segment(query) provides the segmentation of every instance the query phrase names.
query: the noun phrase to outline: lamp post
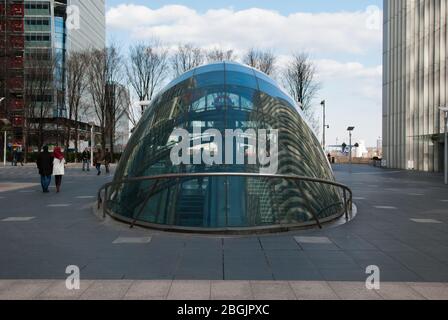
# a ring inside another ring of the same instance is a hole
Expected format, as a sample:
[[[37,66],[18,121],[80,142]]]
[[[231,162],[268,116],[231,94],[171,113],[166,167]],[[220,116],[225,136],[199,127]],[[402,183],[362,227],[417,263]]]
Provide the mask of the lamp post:
[[[447,186],[448,184],[448,107],[442,107],[438,108],[443,112],[444,112],[444,120],[445,124],[444,129],[444,182]]]
[[[3,162],[5,168],[6,166],[6,160],[7,142],[7,132],[8,131],[4,130],[4,140],[3,157]],[[1,97],[0,100],[0,104],[4,101],[5,97]],[[3,121],[6,127],[8,121],[9,120],[5,119]],[[5,9],[6,11],[6,6]]]
[[[325,151],[326,143],[326,129],[329,129],[329,125],[326,124],[326,102],[324,99],[321,103],[321,104],[323,108],[323,131],[322,146],[324,151]]]
[[[352,126],[351,126],[347,128],[347,130],[349,133],[349,159],[350,167],[352,164],[352,131],[356,128]]]
[[[4,134],[4,140],[3,157],[3,162],[5,168],[6,166],[6,159],[7,143],[7,132],[5,129]]]
[[[145,100],[143,101],[139,101],[138,103],[141,108],[142,114],[142,116],[145,110],[145,106],[146,107],[150,105],[150,101],[149,100]]]
[[[91,127],[91,140],[90,155],[90,159],[91,165],[93,168],[93,156],[94,140],[94,129],[95,123],[93,122],[89,122],[89,124]]]

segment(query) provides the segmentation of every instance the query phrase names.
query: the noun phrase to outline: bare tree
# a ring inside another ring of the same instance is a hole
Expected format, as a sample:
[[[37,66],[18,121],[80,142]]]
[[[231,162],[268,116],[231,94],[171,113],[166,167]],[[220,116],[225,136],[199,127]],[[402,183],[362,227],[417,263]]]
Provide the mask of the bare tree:
[[[66,130],[65,145],[68,150],[71,137],[72,128],[74,130],[75,148],[78,152],[78,139],[79,121],[80,115],[83,109],[82,104],[82,99],[86,90],[87,82],[85,71],[88,65],[87,59],[89,55],[85,52],[74,52],[67,57],[66,68],[67,88],[66,86],[67,98],[67,106],[68,108],[67,113]]]
[[[31,136],[40,151],[43,146],[45,139],[46,126],[52,113],[54,104],[53,99],[54,76],[56,73],[56,57],[37,54],[28,56],[25,71],[25,83],[24,88],[25,93],[23,133],[25,150],[25,160],[27,156],[28,145],[31,144]]]
[[[283,74],[284,85],[291,95],[300,105],[312,127],[317,134],[319,131],[319,123],[315,116],[312,106],[312,103],[317,94],[320,89],[320,84],[316,79],[316,68],[312,61],[310,61],[309,56],[304,53],[297,53],[293,55],[291,62],[287,64]]]
[[[107,85],[106,96],[107,94],[106,105],[106,126],[107,138],[110,144],[110,150],[111,154],[114,154],[114,146],[116,135],[117,126],[122,118],[127,118],[127,106],[130,104],[129,93],[126,87],[121,84],[117,83],[111,83]]]
[[[229,61],[236,60],[237,57],[234,54],[233,50],[224,50],[220,48],[216,48],[209,50],[206,54],[206,58],[208,63],[214,62]]]
[[[259,49],[251,48],[247,52],[243,58],[243,62],[248,65],[261,71],[268,75],[272,75],[274,73],[275,69],[276,57],[272,51],[264,51]]]
[[[203,50],[202,49],[191,44],[186,44],[182,45],[179,45],[177,49],[174,53],[171,58],[171,66],[174,73],[176,77],[194,68],[203,64],[205,59]]]
[[[91,51],[89,55],[89,61],[90,61],[87,75],[89,83],[89,89],[95,113],[101,132],[101,145],[103,150],[105,150],[108,136],[108,119],[110,110],[108,106],[108,99],[110,98],[109,85],[120,83],[123,78],[122,62],[122,58],[116,46],[112,45],[104,49]]]
[[[141,117],[141,109],[132,103],[132,101],[129,88],[127,88],[128,96],[128,101],[129,101],[128,105],[125,106],[125,111],[124,111],[132,126],[133,127],[135,127],[140,119]]]
[[[130,53],[129,62],[126,69],[129,82],[134,90],[140,101],[146,101],[151,100],[154,94],[160,87],[167,75],[168,61],[168,51],[162,47],[159,41],[154,40],[146,44],[136,44],[130,48]],[[144,109],[142,105],[142,113]]]

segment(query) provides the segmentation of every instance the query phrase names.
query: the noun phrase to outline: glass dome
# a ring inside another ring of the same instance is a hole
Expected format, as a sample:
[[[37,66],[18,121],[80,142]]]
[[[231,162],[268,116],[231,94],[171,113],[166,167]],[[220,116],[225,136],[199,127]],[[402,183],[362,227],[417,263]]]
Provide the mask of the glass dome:
[[[162,229],[207,230],[257,229],[302,226],[316,223],[316,217],[323,222],[339,217],[344,210],[341,192],[336,186],[321,182],[288,180],[280,175],[289,175],[313,178],[334,182],[333,173],[319,142],[305,121],[301,111],[290,97],[268,76],[250,67],[232,62],[221,62],[198,67],[182,75],[173,81],[153,100],[135,129],[117,168],[114,179],[115,184],[108,192],[108,213],[121,220]],[[271,176],[257,176],[266,165],[250,155],[256,155],[260,140],[251,145],[251,137],[244,136],[245,132],[261,132],[264,130],[277,135],[266,135],[269,144],[263,152],[273,156],[270,145],[276,145],[276,157],[275,172],[270,172]],[[217,136],[210,137],[210,128],[227,138],[226,131],[243,132],[242,139],[232,139],[229,152],[227,142],[219,143]],[[242,149],[244,163],[236,161],[194,162],[204,151],[217,158],[234,160]],[[179,146],[181,141],[188,143],[187,152],[178,153],[194,161],[179,163],[173,160],[173,149]],[[194,177],[172,176],[155,180],[137,179],[122,183],[123,179],[160,176],[171,174],[187,175],[194,173],[205,173]],[[226,176],[225,173],[254,173],[254,176]],[[175,136],[176,130],[186,132],[186,137]],[[225,151],[217,150],[225,145]],[[221,176],[212,176],[219,172]]]

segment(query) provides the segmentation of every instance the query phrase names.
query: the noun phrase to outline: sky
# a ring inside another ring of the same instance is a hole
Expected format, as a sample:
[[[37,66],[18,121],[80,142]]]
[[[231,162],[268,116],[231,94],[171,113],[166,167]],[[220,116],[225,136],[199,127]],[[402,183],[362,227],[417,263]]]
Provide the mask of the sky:
[[[246,50],[252,47],[272,50],[278,57],[278,65],[284,65],[294,52],[307,52],[317,68],[317,78],[322,87],[315,100],[315,114],[322,121],[322,109],[319,104],[321,100],[325,100],[327,108],[327,144],[335,144],[348,143],[347,126],[355,126],[353,137],[354,142],[364,141],[366,145],[375,147],[381,134],[382,108],[382,0],[218,0],[214,1],[206,0],[106,0],[107,12],[106,16],[108,39],[120,45],[125,51],[130,44],[158,37],[167,47],[174,47],[181,43],[193,43],[204,48],[220,47],[226,49],[233,49],[240,58]]]

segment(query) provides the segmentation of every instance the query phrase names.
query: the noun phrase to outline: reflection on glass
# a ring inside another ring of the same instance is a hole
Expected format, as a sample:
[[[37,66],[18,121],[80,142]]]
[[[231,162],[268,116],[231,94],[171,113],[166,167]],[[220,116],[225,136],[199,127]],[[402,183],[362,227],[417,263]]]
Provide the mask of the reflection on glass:
[[[291,99],[267,76],[251,68],[233,63],[218,63],[197,68],[175,80],[153,100],[131,138],[115,174],[115,182],[127,177],[151,176],[172,173],[248,172],[260,173],[260,165],[246,161],[242,164],[207,165],[203,163],[176,166],[171,162],[170,153],[177,140],[172,134],[174,129],[184,129],[188,131],[191,148],[188,148],[191,158],[205,150],[212,155],[218,152],[217,143],[206,134],[207,129],[216,129],[224,135],[225,129],[242,130],[278,129],[278,174],[311,177],[334,181],[331,169],[317,139],[300,115]],[[167,179],[123,183],[109,191],[111,212],[123,217],[153,224],[184,227],[223,228],[258,227],[314,223],[313,212],[321,219],[338,217],[342,212],[343,206],[340,190],[327,184],[312,182],[300,182],[278,178],[244,177],[214,177]],[[256,151],[247,142],[235,143],[234,151],[244,150],[246,160]]]

